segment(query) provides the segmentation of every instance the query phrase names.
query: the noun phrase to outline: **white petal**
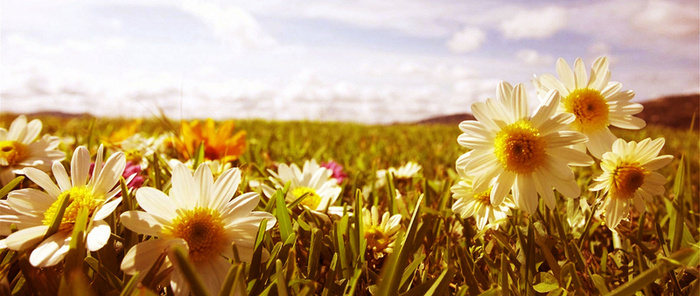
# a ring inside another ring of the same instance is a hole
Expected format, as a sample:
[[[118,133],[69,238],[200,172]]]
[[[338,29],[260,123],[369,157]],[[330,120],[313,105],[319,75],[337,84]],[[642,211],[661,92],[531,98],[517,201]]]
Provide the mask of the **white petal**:
[[[29,260],[32,265],[38,267],[44,267],[53,266],[59,263],[65,256],[69,249],[69,245],[71,238],[71,231],[61,231],[63,232],[58,232],[45,240],[31,252]]]
[[[199,195],[198,206],[201,207],[209,207],[212,198],[211,194],[212,190],[212,186],[214,182],[212,173],[210,168],[208,164],[202,162],[199,166],[195,172],[194,177],[195,182],[198,186],[199,192],[198,197]]]
[[[580,58],[577,58],[574,65],[575,77],[576,88],[578,89],[582,89],[587,87],[588,85],[588,79],[584,63],[583,62]]]
[[[93,216],[93,220],[95,220],[95,221],[104,219],[112,213],[122,201],[122,197],[120,197],[116,199],[108,202],[103,205]]]
[[[137,233],[157,237],[162,236],[164,225],[169,225],[171,222],[161,217],[142,211],[128,211],[120,214],[120,220],[123,225],[130,230]]]
[[[105,163],[104,166],[95,180],[93,192],[99,194],[105,194],[111,191],[119,181],[119,180],[123,173],[126,165],[125,157],[122,152],[117,152],[112,154]],[[95,168],[95,172],[97,172],[97,168]]]
[[[516,174],[508,171],[503,171],[497,178],[493,186],[490,197],[491,203],[493,205],[498,205],[504,200],[506,196],[513,186],[516,178]]]
[[[130,248],[122,260],[121,267],[120,267],[126,274],[134,274],[138,272],[148,271],[152,266],[161,254],[168,251],[171,245],[172,240],[166,239],[152,239],[140,243]]]
[[[617,116],[611,115],[609,119],[611,125],[621,128],[626,129],[637,130],[642,128],[646,126],[646,122],[640,118],[627,115],[625,116]]]
[[[575,180],[571,179],[572,180],[564,180],[557,178],[553,178],[549,179],[552,181],[554,187],[567,198],[575,198],[580,196],[581,189]]]
[[[162,192],[154,188],[144,187],[136,191],[136,199],[141,207],[147,212],[169,220],[177,216],[176,211],[177,208],[172,199],[167,196]]]
[[[539,79],[540,82],[543,87],[548,91],[555,90],[559,92],[562,97],[567,97],[570,92],[562,82],[557,79],[553,76],[548,74],[543,74]]]
[[[72,187],[71,180],[65,168],[59,161],[55,161],[52,166],[52,171],[61,192],[69,191]]]
[[[177,163],[173,168],[171,183],[173,184],[169,195],[177,204],[178,208],[191,209],[197,206],[198,196],[198,184],[195,183],[192,173],[183,163]]]
[[[111,233],[111,227],[103,220],[93,221],[93,228],[89,232],[87,236],[86,246],[89,251],[96,251],[101,249],[109,240]]]
[[[511,100],[511,110],[513,113],[513,117],[517,120],[521,120],[529,118],[529,114],[528,99],[526,91],[522,84],[517,84],[513,90],[513,97]]]
[[[600,131],[595,133],[588,133],[589,140],[586,142],[586,146],[591,154],[596,158],[600,159],[604,153],[612,150],[612,143],[618,138],[607,128],[605,128]]]
[[[235,194],[241,182],[241,171],[237,168],[233,168],[226,171],[219,176],[214,184],[214,190],[212,196],[210,207],[214,209],[219,209],[229,201]]]
[[[45,235],[49,227],[44,225],[28,228],[19,230],[11,234],[6,238],[5,243],[8,249],[17,250],[17,251],[26,249],[35,245],[41,241]]]
[[[554,157],[564,160],[568,165],[581,166],[591,166],[594,162],[592,158],[586,154],[574,149],[566,147],[558,147],[556,148],[551,148],[547,149],[547,154]]]
[[[556,67],[557,73],[561,81],[568,90],[572,90],[576,89],[574,73],[564,59],[560,58],[557,60]]]
[[[225,208],[224,213],[231,218],[240,217],[244,217],[250,214],[255,208],[259,203],[259,194],[254,192],[250,192],[241,195],[228,202]],[[233,215],[233,217],[230,216]]]
[[[75,187],[86,185],[89,176],[90,160],[90,156],[89,152],[85,146],[79,146],[74,152],[71,162],[71,176],[72,186]]]
[[[60,195],[62,191],[58,187],[51,179],[46,173],[37,169],[30,167],[23,169],[24,173],[28,178],[41,187],[50,195],[56,197]]]
[[[534,213],[537,209],[538,203],[538,196],[535,184],[532,177],[524,175],[518,174],[516,177],[515,185],[513,189],[513,196],[518,206],[523,210],[530,214]]]
[[[12,122],[8,131],[7,137],[11,140],[19,140],[24,138],[26,134],[26,132],[27,120],[25,115],[20,115]]]

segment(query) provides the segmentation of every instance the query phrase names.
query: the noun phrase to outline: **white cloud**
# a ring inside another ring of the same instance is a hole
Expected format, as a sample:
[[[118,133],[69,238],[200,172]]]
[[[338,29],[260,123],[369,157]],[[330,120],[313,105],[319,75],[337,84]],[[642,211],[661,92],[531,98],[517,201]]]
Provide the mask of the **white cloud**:
[[[697,9],[690,9],[684,4],[665,1],[653,0],[648,2],[644,9],[632,19],[633,25],[638,28],[657,35],[668,37],[678,37],[697,36],[700,32],[700,26],[698,25],[700,21]]]
[[[486,38],[486,33],[478,28],[474,27],[465,27],[460,31],[453,34],[450,40],[447,41],[447,45],[449,49],[453,52],[458,53],[465,53],[473,51],[478,49],[485,42]]]
[[[501,29],[505,37],[509,39],[543,39],[553,35],[565,27],[567,22],[567,13],[565,9],[560,7],[551,6],[533,10],[522,10],[518,12],[512,17],[501,22]]]
[[[554,57],[550,55],[545,54],[541,54],[535,50],[531,49],[524,49],[516,52],[516,58],[522,63],[529,66],[535,66],[554,65]]]
[[[190,13],[198,18],[213,30],[215,37],[228,44],[236,48],[253,49],[268,48],[277,44],[275,39],[264,30],[253,15],[246,10],[235,6],[224,6],[210,2],[191,0],[183,2],[182,8],[184,11]]]

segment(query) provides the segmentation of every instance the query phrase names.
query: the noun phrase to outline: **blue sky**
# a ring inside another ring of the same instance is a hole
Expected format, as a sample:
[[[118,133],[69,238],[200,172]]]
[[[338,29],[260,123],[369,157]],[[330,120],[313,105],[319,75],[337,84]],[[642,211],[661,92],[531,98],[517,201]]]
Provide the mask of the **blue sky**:
[[[580,56],[588,67],[599,56],[609,56],[613,80],[634,91],[639,102],[665,95],[700,92],[700,8],[697,0],[669,1],[623,0],[599,1],[402,1],[357,0],[327,1],[205,1],[121,0],[16,1],[2,0],[0,27],[0,112],[29,112],[40,111],[87,112],[102,116],[148,117],[162,110],[172,118],[250,118],[336,120],[381,123],[416,120],[436,115],[468,112],[471,103],[495,96],[495,87],[500,80],[527,85],[533,106],[538,102],[530,80],[534,74],[555,73],[555,59],[562,57],[571,65]]]

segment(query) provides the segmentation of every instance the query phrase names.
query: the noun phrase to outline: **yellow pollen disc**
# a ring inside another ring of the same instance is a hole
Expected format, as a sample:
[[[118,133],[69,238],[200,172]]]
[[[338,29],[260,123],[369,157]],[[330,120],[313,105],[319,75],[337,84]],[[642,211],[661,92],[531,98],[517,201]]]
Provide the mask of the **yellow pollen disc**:
[[[609,107],[606,100],[598,90],[585,88],[586,89],[577,89],[572,92],[563,100],[566,112],[574,114],[577,118],[571,125],[578,131],[586,133],[600,130],[609,126]]]
[[[295,198],[300,198],[303,194],[309,193],[301,202],[302,205],[306,206],[311,209],[317,209],[317,208],[321,202],[322,198],[316,193],[315,189],[308,187],[302,187],[304,186],[293,189],[292,194]]]
[[[364,237],[367,241],[367,247],[373,250],[378,251],[382,251],[389,246],[391,242],[391,238],[387,235],[378,227],[374,225],[365,230]]]
[[[613,174],[613,181],[611,191],[612,195],[619,198],[632,198],[634,194],[644,183],[644,179],[649,173],[646,169],[640,166],[638,162],[632,163],[628,163],[624,162],[618,165]]]
[[[225,239],[224,225],[219,213],[207,208],[195,208],[191,210],[184,210],[172,221],[173,227],[171,231],[172,236],[183,239],[187,242],[189,250],[189,258],[193,261],[201,261],[211,259],[212,257],[220,254],[226,246]]]
[[[30,152],[28,147],[24,144],[17,141],[0,141],[0,163],[3,163],[3,165],[12,166],[24,160],[29,156]],[[5,161],[8,164],[4,164]]]
[[[68,195],[69,203],[65,210],[59,227],[59,231],[71,229],[75,223],[77,214],[81,208],[85,208],[89,209],[89,213],[88,217],[91,217],[94,210],[105,200],[101,197],[97,197],[93,196],[91,188],[84,186],[74,187],[60,194],[56,201],[48,208],[44,214],[44,218],[41,223],[49,227],[57,215],[62,200],[64,196]]]
[[[520,174],[527,174],[532,172],[543,164],[545,159],[546,145],[546,140],[540,136],[539,131],[531,126],[530,122],[521,120],[505,127],[496,135],[494,143],[494,152],[496,157],[506,170]]]
[[[484,205],[489,206],[491,205],[490,197],[492,188],[489,188],[489,189],[483,192],[476,194],[474,194],[474,199]]]

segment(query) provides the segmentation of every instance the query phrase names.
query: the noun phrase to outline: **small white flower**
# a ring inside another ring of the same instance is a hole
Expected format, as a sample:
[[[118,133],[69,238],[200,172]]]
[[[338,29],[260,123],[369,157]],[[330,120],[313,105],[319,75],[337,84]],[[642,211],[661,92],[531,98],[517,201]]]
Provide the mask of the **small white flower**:
[[[380,217],[377,207],[373,206],[372,205],[371,210],[366,208],[362,208],[362,218],[364,233],[364,237],[367,241],[367,248],[372,251],[375,258],[379,258],[384,256],[384,254],[392,253],[395,245],[396,236],[401,227],[400,221],[402,217],[399,213],[392,216],[388,212],[384,212]]]
[[[453,212],[457,213],[464,219],[471,217],[475,217],[477,229],[481,230],[488,226],[498,229],[499,225],[497,221],[505,219],[510,213],[510,209],[514,207],[513,201],[510,196],[506,196],[503,202],[497,205],[493,205],[490,200],[491,188],[489,188],[485,191],[476,193],[473,189],[472,178],[468,176],[463,176],[459,182],[451,187],[455,201],[452,207]]]
[[[16,174],[23,174],[22,169],[26,167],[33,167],[43,171],[48,171],[51,167],[52,163],[56,161],[62,161],[65,157],[65,153],[57,149],[60,143],[60,138],[53,136],[45,135],[39,139],[38,138],[42,128],[42,123],[37,119],[27,122],[25,115],[21,115],[12,122],[9,130],[0,127],[0,185],[5,185],[14,179]]]
[[[556,66],[559,79],[547,74],[534,78],[533,82],[538,89],[540,96],[543,100],[547,92],[551,90],[557,90],[562,97],[557,111],[575,115],[575,120],[570,124],[573,129],[586,135],[589,139],[585,146],[595,158],[600,158],[602,154],[609,150],[617,137],[610,131],[609,126],[612,125],[619,128],[636,130],[646,126],[645,120],[632,116],[642,111],[643,107],[641,104],[629,102],[634,96],[634,92],[630,90],[621,92],[622,86],[620,82],[611,82],[607,57],[601,57],[596,60],[591,69],[590,78],[581,59],[576,59],[573,71],[563,59],[558,59]],[[581,151],[585,151],[584,145],[577,145]]]
[[[328,212],[333,214],[342,215],[343,208],[338,206],[332,206],[338,198],[342,189],[332,177],[332,171],[320,166],[315,160],[307,160],[301,169],[295,164],[288,165],[284,164],[280,164],[277,172],[268,169],[270,175],[269,179],[272,183],[274,188],[260,182],[255,182],[251,181],[250,186],[256,188],[261,187],[264,194],[269,198],[273,198],[277,189],[282,189],[287,182],[291,182],[285,199],[289,204],[307,193],[306,199],[302,200],[301,205],[315,211],[323,213]]]
[[[573,115],[566,113],[554,114],[559,103],[559,94],[555,91],[550,91],[544,104],[531,117],[525,88],[520,84],[514,87],[503,81],[497,88],[497,99],[489,99],[485,102],[477,102],[472,105],[472,110],[476,119],[462,122],[459,127],[463,132],[458,139],[459,144],[472,150],[457,159],[457,170],[462,170],[461,174],[473,176],[474,192],[483,192],[493,185],[490,196],[492,205],[499,205],[511,190],[516,205],[529,213],[534,213],[538,204],[538,194],[543,198],[546,205],[551,209],[555,208],[556,202],[552,187],[565,196],[573,198],[580,196],[580,189],[570,165],[587,166],[592,164],[593,160],[585,154],[567,146],[587,141],[585,135],[578,132],[565,130],[574,119]]]
[[[602,206],[605,211],[605,220],[609,228],[614,229],[620,221],[627,218],[633,205],[640,212],[645,212],[644,200],[653,202],[652,195],[660,195],[664,193],[664,185],[667,179],[662,175],[653,171],[668,165],[674,157],[670,155],[658,156],[665,142],[664,137],[653,140],[647,138],[638,143],[633,141],[629,142],[619,139],[615,141],[610,152],[604,154],[601,162],[602,174],[594,178],[594,182],[591,187],[591,191],[602,191],[604,200]]]
[[[91,162],[88,150],[81,145],[75,150],[71,163],[71,177],[69,177],[65,169],[58,161],[51,168],[58,184],[53,183],[47,174],[35,168],[25,168],[24,173],[28,178],[41,187],[45,192],[30,188],[17,190],[10,192],[6,204],[12,211],[3,211],[0,222],[17,224],[19,230],[6,238],[4,243],[7,248],[14,250],[25,250],[39,244],[31,253],[29,260],[32,265],[39,267],[55,266],[64,258],[68,250],[74,224],[79,210],[84,208],[89,210],[90,223],[87,228],[86,246],[88,251],[96,251],[102,248],[110,238],[111,228],[103,219],[110,215],[121,201],[121,197],[114,198],[121,188],[117,185],[126,165],[123,153],[119,152],[114,154],[103,164],[103,147],[98,148],[93,175],[89,173]],[[69,204],[65,210],[58,232],[43,240],[44,237],[57,213],[62,197],[68,195]]]
[[[230,265],[229,259],[233,258],[232,243],[236,245],[240,259],[249,262],[253,256],[255,238],[262,220],[267,219],[266,230],[272,229],[276,222],[276,218],[267,212],[253,211],[259,202],[259,194],[252,192],[243,194],[234,198],[241,180],[241,174],[238,168],[227,169],[215,181],[208,164],[201,164],[193,174],[183,163],[173,165],[172,188],[168,195],[154,188],[144,187],[136,191],[136,200],[145,211],[130,211],[122,213],[120,219],[123,225],[133,231],[156,238],[139,243],[129,250],[122,261],[121,268],[127,274],[147,271],[161,254],[170,250],[175,245],[184,246],[188,251],[188,257],[204,281],[209,293],[218,295]],[[170,284],[176,295],[186,295],[190,292],[184,274],[176,268],[171,275]]]

